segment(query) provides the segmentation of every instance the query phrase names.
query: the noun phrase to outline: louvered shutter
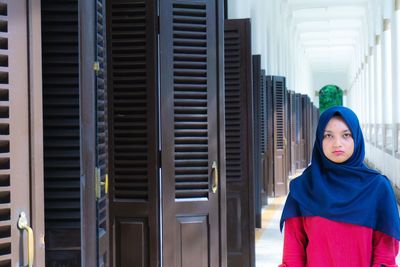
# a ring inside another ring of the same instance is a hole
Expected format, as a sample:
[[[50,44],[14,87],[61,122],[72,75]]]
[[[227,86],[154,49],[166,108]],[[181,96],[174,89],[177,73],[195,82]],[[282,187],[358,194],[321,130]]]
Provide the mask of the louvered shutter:
[[[272,80],[273,86],[273,91],[274,127],[274,170],[274,196],[281,196],[287,194],[286,183],[287,180],[286,175],[285,132],[285,78],[280,76],[273,76]]]
[[[306,103],[306,95],[302,94],[301,97],[301,121],[302,125],[301,130],[301,152],[300,157],[302,169],[303,168],[307,166],[307,160],[306,162],[307,154],[307,140],[306,142],[307,136],[307,127],[306,122],[307,124]]]
[[[306,164],[307,166],[310,161],[311,157],[312,144],[311,143],[312,134],[311,131],[311,106],[310,99],[307,94],[306,99]]]
[[[108,84],[109,147],[110,217],[110,223],[113,230],[110,234],[111,245],[116,253],[112,255],[110,262],[118,266],[157,266],[159,261],[158,204],[158,137],[157,110],[157,65],[156,12],[155,1],[135,0],[114,0],[108,2],[107,24]]]
[[[226,137],[227,193],[227,220],[229,223],[227,226],[228,248],[228,266],[249,267],[254,265],[255,250],[254,245],[254,205],[253,196],[254,176],[253,177],[254,152],[252,114],[253,98],[252,90],[251,57],[251,36],[250,21],[247,19],[239,20],[225,20],[225,106],[226,117],[225,121]]]
[[[13,189],[17,192],[12,182],[20,174],[24,175],[21,177],[25,183],[29,183],[29,174],[25,173],[29,170],[29,158],[24,155],[24,150],[29,148],[27,113],[27,108],[23,109],[19,119],[15,117],[17,110],[19,101],[27,105],[27,77],[21,77],[21,84],[13,84],[10,75],[19,71],[15,68],[15,60],[14,55],[24,51],[19,51],[22,47],[20,48],[11,41],[26,41],[26,36],[20,36],[14,31],[19,29],[12,27],[13,17],[18,14],[12,14],[9,10],[10,6],[8,1],[0,1],[0,19],[3,25],[0,29],[0,87],[1,85],[0,94],[0,165],[0,214],[3,214],[0,218],[2,238],[0,242],[2,249],[0,252],[0,266],[10,266],[15,265],[18,260],[17,255],[13,257],[12,253],[17,254],[15,248],[19,252],[18,246],[19,236],[19,231],[15,226],[17,223],[18,214],[13,210],[13,206],[17,207],[24,203],[24,199],[11,198]],[[18,140],[12,140],[16,135],[11,135],[10,130],[16,131],[20,140],[20,147],[10,144]],[[23,208],[25,212],[29,212],[29,202],[27,202]],[[20,173],[18,173],[18,169],[12,167],[13,164],[20,166]],[[22,139],[19,133],[22,129],[24,135]],[[16,99],[19,95],[23,97],[20,100]],[[25,64],[28,58],[22,58]],[[28,188],[22,188],[25,192],[29,194],[26,190]]]
[[[261,137],[261,141],[260,146],[261,152],[263,155],[266,151],[266,134],[267,130],[266,115],[266,83],[265,70],[263,69],[261,70],[260,79],[260,119]]]
[[[290,142],[290,138],[288,141],[289,135],[289,117],[288,113],[289,109],[288,92],[287,88],[286,87],[286,83],[285,81],[284,92],[284,121],[283,125],[284,131],[284,152],[285,157],[284,176],[287,182],[289,174],[290,154]]]
[[[221,184],[225,181],[216,179],[220,165],[218,134],[218,93],[221,88],[218,80],[221,75],[220,33],[217,26],[221,21],[223,14],[220,2],[214,0],[192,1],[188,0],[178,1],[165,0],[160,2],[160,69],[161,117],[162,181],[163,233],[163,266],[193,266],[221,266],[220,252],[221,248],[219,224],[219,198],[222,193]]]
[[[268,192],[268,185],[266,164],[267,156],[267,144],[266,140],[267,136],[267,120],[266,122],[267,117],[266,88],[266,83],[265,70],[262,69],[260,76],[260,129],[261,139],[260,143],[261,157],[261,180],[262,200],[262,204],[265,205],[268,203],[267,190]]]
[[[29,116],[28,73],[28,55],[27,3],[20,1],[1,1],[0,2],[0,236],[0,266],[21,266],[26,263],[26,257],[22,257],[27,250],[26,232],[17,229],[17,222],[21,212],[25,212],[29,226],[31,221],[30,204],[30,150]]]
[[[300,117],[299,98],[299,94],[295,93],[293,97],[294,99],[293,103],[294,105],[294,110],[293,108],[294,116],[294,124],[293,128],[294,134],[292,135],[295,147],[294,156],[294,163],[295,169],[300,169],[299,155],[300,151]]]
[[[296,93],[296,143],[297,147],[296,156],[296,168],[299,169],[303,168],[302,161],[301,163],[302,147],[302,122],[301,95],[300,93]]]
[[[290,138],[289,140],[291,148],[290,156],[291,162],[290,167],[291,175],[294,175],[296,171],[296,153],[297,149],[296,144],[296,99],[295,92],[291,91],[289,95],[290,103]]]
[[[261,219],[262,204],[261,193],[262,183],[261,170],[262,166],[261,155],[261,114],[261,97],[260,93],[261,83],[260,79],[261,67],[261,55],[252,55],[252,73],[253,85],[252,89],[253,101],[252,109],[253,119],[252,117],[253,125],[253,138],[254,148],[253,152],[254,154],[253,167],[253,171],[255,186],[254,184],[255,212],[255,225],[257,228],[261,228],[262,218]]]
[[[268,190],[268,167],[267,162],[268,158],[267,139],[267,102],[266,81],[265,70],[262,69],[260,76],[260,116],[261,138],[260,147],[261,151],[262,171],[261,180],[262,178],[262,204],[265,205],[268,203],[268,198],[267,194]]]
[[[291,100],[291,95],[290,91],[286,89],[286,107],[285,111],[286,115],[285,114],[286,120],[285,124],[286,132],[286,147],[287,163],[286,167],[287,177],[292,172],[291,169],[291,153],[292,149],[291,144],[291,105],[292,101]]]
[[[266,76],[266,120],[267,128],[266,143],[267,151],[266,165],[265,169],[267,170],[268,191],[268,196],[273,196],[274,192],[274,143],[273,145],[274,139],[274,125],[273,120],[274,122],[273,103],[273,83],[272,76]]]
[[[95,64],[96,78],[95,80],[96,92],[96,171],[95,178],[97,183],[95,183],[97,195],[97,225],[98,259],[97,266],[102,267],[109,266],[109,246],[108,193],[108,164],[108,135],[107,96],[106,63],[105,16],[105,7],[104,0],[96,0],[95,26],[96,28],[95,34],[96,60]]]
[[[46,265],[51,266],[56,265],[81,266],[81,235],[80,176],[81,172],[80,157],[79,79],[78,0],[62,1],[43,0],[41,4],[42,10],[42,34],[43,94],[44,151],[45,220],[46,238]]]

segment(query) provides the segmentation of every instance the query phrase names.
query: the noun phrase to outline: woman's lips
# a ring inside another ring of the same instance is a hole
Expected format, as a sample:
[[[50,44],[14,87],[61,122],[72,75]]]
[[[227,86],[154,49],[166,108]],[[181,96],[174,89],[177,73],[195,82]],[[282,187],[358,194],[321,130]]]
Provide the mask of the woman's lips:
[[[343,151],[333,151],[333,153],[335,156],[339,156],[343,154],[345,152]]]

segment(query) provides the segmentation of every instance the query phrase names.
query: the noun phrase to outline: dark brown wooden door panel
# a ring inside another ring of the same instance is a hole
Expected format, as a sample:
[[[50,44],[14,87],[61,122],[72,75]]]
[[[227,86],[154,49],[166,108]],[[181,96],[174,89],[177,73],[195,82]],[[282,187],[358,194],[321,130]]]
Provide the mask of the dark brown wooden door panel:
[[[302,125],[301,132],[300,155],[302,168],[306,167],[307,165],[307,160],[306,162],[307,154],[307,121],[306,102],[306,95],[301,94],[301,109]]]
[[[143,219],[125,218],[116,218],[114,222],[114,230],[116,243],[115,244],[115,249],[116,253],[115,258],[119,265],[117,266],[130,266],[145,267],[149,266],[150,259],[149,258],[150,254],[149,249],[149,226],[147,220]]]
[[[162,174],[163,250],[163,265],[176,267],[193,266],[221,266],[221,253],[219,201],[221,185],[217,179],[219,163],[218,124],[218,93],[221,88],[218,78],[221,74],[219,53],[220,35],[217,26],[222,15],[220,5],[215,0],[193,1],[160,1],[160,58],[161,128]]]
[[[227,209],[229,212],[227,215],[227,221],[229,222],[227,226],[227,232],[229,233],[227,237],[228,241],[228,251],[232,254],[238,253],[238,259],[242,262],[241,256],[242,252],[242,222],[241,218],[242,214],[242,210],[241,206],[242,206],[241,196],[240,191],[236,193],[230,193],[227,197]],[[232,256],[228,257],[232,258]],[[233,261],[232,259],[229,260]],[[230,266],[232,265],[227,265]]]
[[[209,261],[209,257],[212,253],[210,251],[209,241],[210,231],[210,226],[208,220],[208,216],[177,216],[177,228],[178,226],[177,238],[180,242],[177,249],[178,257],[178,266],[205,267],[210,265]]]
[[[261,72],[261,55],[252,55],[252,78],[253,84],[252,88],[253,102],[252,108],[253,120],[253,153],[254,153],[253,157],[254,159],[253,164],[254,184],[255,214],[255,225],[257,228],[261,228],[262,218],[261,219],[262,203],[261,195],[262,185],[262,162],[261,155],[262,151],[261,144],[261,102],[261,78],[260,80]]]
[[[262,69],[260,76],[260,125],[261,139],[260,143],[261,157],[261,195],[262,205],[268,205],[268,180],[269,174],[268,165],[267,161],[268,161],[267,135],[267,94],[266,89],[267,83],[265,74],[265,70]]]
[[[30,112],[30,102],[33,94],[31,86],[32,71],[28,68],[31,58],[29,54],[32,48],[29,43],[31,31],[28,24],[31,18],[28,9],[28,3],[24,1],[9,1],[1,0],[0,5],[1,23],[0,32],[1,38],[0,61],[0,193],[0,230],[1,234],[0,243],[0,266],[22,266],[27,263],[25,255],[27,255],[27,233],[18,229],[17,223],[22,211],[25,213],[28,224],[33,227],[31,221],[36,215],[34,209],[31,214],[32,197],[30,186],[33,176],[31,172],[35,168],[31,161],[31,143],[35,141],[30,134],[30,124],[34,122],[33,118],[38,118],[39,112],[33,116]]]
[[[80,139],[79,86],[79,56],[78,1],[49,1],[43,0],[41,4],[42,16],[42,36],[43,110],[44,138],[44,177],[45,197],[46,265],[55,266],[62,264],[66,266],[81,266],[81,204],[80,191],[81,169]]]
[[[267,153],[266,159],[264,163],[264,169],[267,170],[266,179],[267,187],[268,191],[267,192],[269,197],[274,195],[274,144],[274,129],[273,96],[273,83],[272,76],[265,76],[266,84],[266,120],[265,118],[266,124],[266,155]]]
[[[228,266],[249,267],[254,266],[255,255],[254,240],[255,223],[254,188],[254,165],[253,118],[252,66],[251,55],[251,41],[250,22],[247,18],[237,20],[225,20],[225,105],[226,117],[225,121],[226,139],[227,196],[227,217],[228,225],[227,229],[228,245]]]
[[[108,186],[108,110],[107,85],[106,42],[105,36],[106,30],[106,11],[105,0],[96,0],[95,23],[95,45],[96,49],[95,62],[96,107],[96,172],[95,179],[97,206],[97,243],[98,253],[97,266],[102,267],[110,267],[109,242],[109,211]]]
[[[285,126],[286,118],[285,96],[286,98],[285,77],[273,76],[272,79],[273,88],[274,132],[274,142],[273,140],[274,148],[274,196],[281,196],[287,194],[287,171],[286,167],[287,163],[286,146],[286,124]]]
[[[131,267],[141,262],[147,266],[158,266],[159,262],[159,189],[159,181],[158,172],[159,164],[158,129],[157,58],[157,16],[156,1],[142,0],[113,0],[107,2],[107,48],[108,66],[107,70],[108,88],[109,162],[109,176],[110,188],[109,199],[111,232],[110,230],[111,265],[115,267]]]

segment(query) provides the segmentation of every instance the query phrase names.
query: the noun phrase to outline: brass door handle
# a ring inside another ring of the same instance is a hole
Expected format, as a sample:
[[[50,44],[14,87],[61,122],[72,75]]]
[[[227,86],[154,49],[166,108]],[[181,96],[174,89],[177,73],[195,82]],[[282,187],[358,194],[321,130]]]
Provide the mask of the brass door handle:
[[[105,182],[101,182],[101,185],[105,187],[105,194],[108,194],[109,182],[108,178],[108,174],[105,174]]]
[[[109,189],[109,185],[108,174],[105,174],[105,180],[103,183],[101,180],[100,172],[100,168],[96,167],[95,170],[95,188],[96,198],[99,199],[101,198],[101,187],[104,187],[104,190],[105,194],[108,194]]]
[[[23,267],[31,267],[33,266],[34,254],[34,236],[33,231],[31,227],[29,227],[28,222],[26,216],[24,212],[21,212],[18,222],[18,228],[21,230],[26,230],[28,234],[28,264]]]
[[[212,192],[215,194],[217,192],[218,186],[218,179],[219,181],[218,173],[218,169],[217,162],[215,161],[213,161],[212,165],[213,177],[212,188]]]

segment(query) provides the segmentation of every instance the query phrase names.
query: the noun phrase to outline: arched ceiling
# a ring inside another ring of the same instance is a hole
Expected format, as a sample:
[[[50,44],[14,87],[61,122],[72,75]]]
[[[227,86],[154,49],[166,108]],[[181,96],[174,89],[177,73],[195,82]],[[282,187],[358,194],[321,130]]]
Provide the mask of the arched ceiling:
[[[288,12],[291,18],[292,26],[307,57],[313,70],[320,72],[340,72],[344,73],[349,71],[349,67],[356,51],[356,44],[361,42],[362,38],[362,34],[367,22],[367,16],[368,0],[287,0]]]

